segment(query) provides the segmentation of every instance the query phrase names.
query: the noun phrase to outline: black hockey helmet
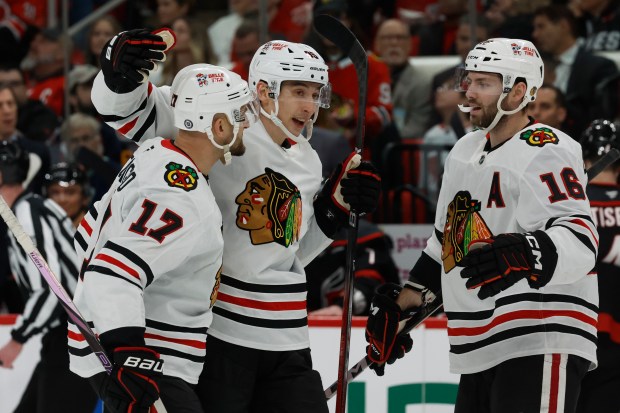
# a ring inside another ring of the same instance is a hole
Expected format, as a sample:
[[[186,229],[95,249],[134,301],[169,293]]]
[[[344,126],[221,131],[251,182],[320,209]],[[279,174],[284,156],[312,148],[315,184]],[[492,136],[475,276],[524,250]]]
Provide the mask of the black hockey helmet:
[[[5,140],[0,142],[0,170],[2,173],[2,184],[20,184],[25,181],[27,176],[30,165],[29,153],[23,149],[17,142]]]
[[[613,122],[605,119],[597,119],[592,122],[582,134],[580,141],[582,147],[584,159],[595,159],[607,153],[613,147],[620,148],[620,142],[618,138],[618,129]]]
[[[44,194],[47,195],[47,189],[51,184],[56,183],[62,186],[80,185],[83,191],[86,196],[91,196],[90,184],[87,176],[84,171],[75,164],[71,163],[61,162],[52,166],[49,171],[44,177]]]

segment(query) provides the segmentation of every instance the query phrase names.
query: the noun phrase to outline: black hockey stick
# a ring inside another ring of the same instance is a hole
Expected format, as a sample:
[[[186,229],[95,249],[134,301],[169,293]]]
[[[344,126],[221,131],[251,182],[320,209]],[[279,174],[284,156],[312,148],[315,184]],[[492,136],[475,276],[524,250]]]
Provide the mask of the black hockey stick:
[[[412,330],[421,324],[429,317],[440,309],[443,305],[441,294],[438,294],[432,302],[426,304],[423,309],[407,320],[399,331],[399,334],[407,334]],[[617,148],[612,148],[591,167],[586,172],[588,176],[588,183],[601,172],[620,158],[620,152]],[[367,356],[366,356],[348,370],[347,375],[348,381],[352,381],[357,377],[373,363]],[[334,383],[325,389],[325,395],[327,400],[331,399],[338,390],[337,382]]]
[[[328,15],[319,15],[314,18],[314,26],[318,33],[336,45],[352,62],[356,71],[358,87],[358,105],[355,141],[355,153],[361,153],[363,146],[365,115],[367,94],[368,58],[365,50],[353,33],[337,19]],[[339,357],[339,367],[338,371],[336,413],[345,413],[348,378],[347,372],[348,368],[352,312],[352,302],[355,264],[354,257],[357,241],[358,228],[357,215],[355,211],[351,209],[349,217],[349,227],[347,231],[346,262],[343,307]]]
[[[22,226],[2,196],[0,194],[0,214],[14,236],[34,264],[52,292],[56,295],[69,318],[78,328],[83,335],[89,346],[93,352],[97,357],[108,374],[112,373],[113,365],[97,337],[82,316],[69,295],[62,285],[32,241],[30,237],[26,234]],[[165,413],[166,411],[160,399],[158,399],[154,405],[158,413]]]

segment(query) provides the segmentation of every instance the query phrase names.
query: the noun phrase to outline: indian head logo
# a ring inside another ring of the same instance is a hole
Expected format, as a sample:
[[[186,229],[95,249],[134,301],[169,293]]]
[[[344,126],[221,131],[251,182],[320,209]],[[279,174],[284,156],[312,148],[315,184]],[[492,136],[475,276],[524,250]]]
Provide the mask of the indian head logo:
[[[198,73],[197,75],[196,73],[196,80],[200,88],[201,87],[206,86],[208,82],[207,77],[206,75],[202,73]]]
[[[480,201],[472,200],[469,191],[459,191],[455,196],[448,206],[446,220],[443,233],[442,252],[441,258],[443,262],[445,272],[447,273],[460,263],[463,258],[467,255],[470,242],[477,240],[489,238],[493,235],[479,212],[481,207]]]
[[[250,232],[250,238],[253,245],[257,245],[275,242],[286,247],[299,239],[302,215],[302,202],[299,190],[283,175],[265,167],[265,173],[247,182],[244,191],[239,194],[235,201],[238,206],[236,223],[237,227]]]
[[[532,130],[528,130],[520,134],[520,139],[524,140],[528,145],[538,147],[542,147],[546,144],[558,144],[559,139],[555,133],[549,128],[544,127]]]
[[[166,166],[166,171],[163,178],[170,187],[180,188],[188,192],[196,188],[197,187],[198,177],[196,170],[188,166],[184,167],[180,164],[169,162]]]

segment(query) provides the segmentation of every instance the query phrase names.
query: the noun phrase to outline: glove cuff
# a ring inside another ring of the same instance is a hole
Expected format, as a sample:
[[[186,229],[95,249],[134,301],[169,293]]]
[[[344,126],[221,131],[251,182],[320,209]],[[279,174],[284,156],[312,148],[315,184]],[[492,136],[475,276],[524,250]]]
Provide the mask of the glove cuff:
[[[530,248],[528,255],[533,266],[531,275],[527,279],[530,287],[538,289],[548,284],[554,274],[558,258],[557,250],[554,243],[546,232],[540,230],[530,233],[524,233],[525,241]]]

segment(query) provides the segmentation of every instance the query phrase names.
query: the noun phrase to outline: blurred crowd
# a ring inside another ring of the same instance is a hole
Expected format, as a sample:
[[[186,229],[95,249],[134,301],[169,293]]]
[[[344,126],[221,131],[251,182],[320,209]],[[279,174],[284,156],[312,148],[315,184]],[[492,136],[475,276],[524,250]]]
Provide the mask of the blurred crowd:
[[[454,73],[475,43],[493,37],[530,39],[545,56],[545,84],[538,93],[538,99],[526,108],[534,119],[563,130],[577,140],[591,120],[602,118],[619,121],[620,0],[477,0],[473,11],[468,0],[270,0],[265,2],[267,29],[263,31],[259,0],[128,0],[92,22],[83,30],[71,35],[59,29],[60,10],[48,10],[48,0],[0,0],[0,140],[11,140],[38,156],[41,166],[27,189],[51,197],[64,207],[77,226],[84,211],[104,193],[125,161],[131,156],[136,144],[123,137],[123,131],[110,129],[94,108],[90,98],[93,81],[99,70],[99,57],[106,42],[119,31],[143,27],[154,30],[168,26],[176,32],[176,44],[150,78],[155,85],[169,85],[177,72],[187,65],[205,62],[229,67],[247,80],[251,57],[265,41],[283,39],[310,44],[329,63],[332,88],[332,106],[319,114],[311,142],[321,158],[325,175],[354,148],[359,96],[355,71],[350,59],[311,29],[314,15],[330,14],[346,24],[369,52],[368,92],[365,113],[365,156],[376,164],[383,177],[384,192],[380,209],[369,218],[369,233],[379,230],[373,224],[389,222],[431,223],[444,159],[451,146],[472,127],[466,115],[457,109],[467,98],[454,87]],[[104,0],[71,1],[70,26],[80,21],[106,4]],[[0,245],[0,293],[9,297],[14,297],[5,245]],[[8,312],[21,312],[18,300],[4,299]],[[69,73],[65,72],[64,53],[69,52]],[[389,251],[389,240],[376,247]],[[331,304],[322,301],[317,308]]]

